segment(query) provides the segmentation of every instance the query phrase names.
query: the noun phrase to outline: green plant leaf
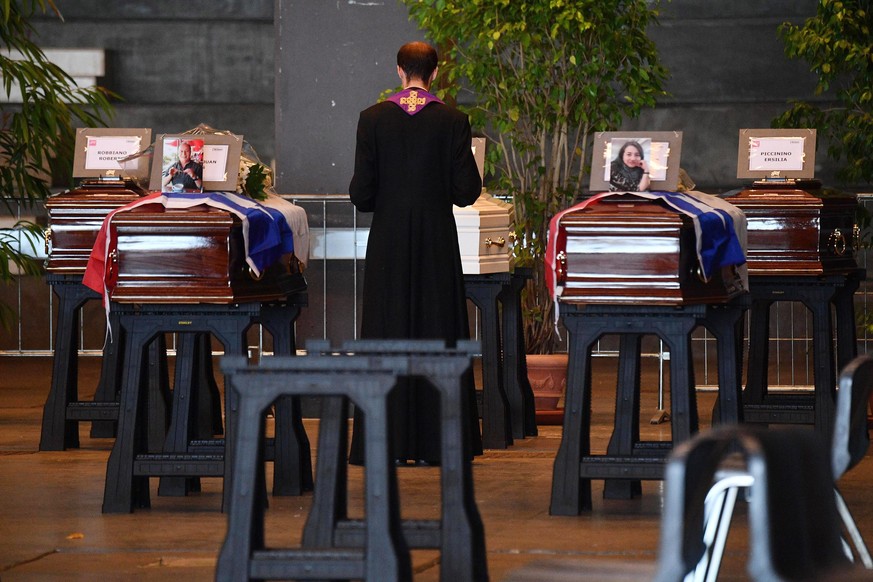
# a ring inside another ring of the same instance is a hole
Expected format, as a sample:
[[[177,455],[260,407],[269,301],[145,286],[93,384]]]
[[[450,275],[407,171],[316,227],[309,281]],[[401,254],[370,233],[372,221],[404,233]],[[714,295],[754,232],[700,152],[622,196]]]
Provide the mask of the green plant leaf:
[[[26,209],[49,196],[55,167],[63,169],[63,177],[69,177],[72,167],[75,126],[105,126],[114,111],[109,100],[119,97],[101,88],[79,88],[71,77],[47,59],[37,43],[38,39],[30,21],[35,15],[50,12],[62,18],[53,0],[2,0],[3,15],[0,24],[0,45],[22,56],[16,59],[0,54],[0,77],[5,95],[12,98],[13,84],[20,93],[20,103],[2,102],[0,108],[0,197],[7,212],[13,214],[19,210],[19,203]],[[37,253],[32,247],[29,252],[21,248],[22,234],[27,234],[31,245],[42,232],[39,226],[18,222],[12,230],[0,233],[0,282],[10,283],[17,275],[9,266],[26,275],[41,274],[41,265],[31,257]],[[9,313],[8,306],[0,305],[0,315]]]

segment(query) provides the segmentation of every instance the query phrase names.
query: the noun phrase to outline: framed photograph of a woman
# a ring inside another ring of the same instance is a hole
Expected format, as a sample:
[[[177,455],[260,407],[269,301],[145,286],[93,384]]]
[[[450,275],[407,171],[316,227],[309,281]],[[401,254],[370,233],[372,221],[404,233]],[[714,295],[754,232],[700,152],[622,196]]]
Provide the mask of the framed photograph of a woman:
[[[154,158],[150,182],[150,189],[168,192],[235,191],[237,186],[242,140],[242,136],[235,136],[203,134],[205,135],[160,135],[155,143]]]
[[[629,192],[650,190],[675,191],[678,185],[679,163],[682,132],[599,132],[595,136],[590,184],[590,191],[625,191]]]

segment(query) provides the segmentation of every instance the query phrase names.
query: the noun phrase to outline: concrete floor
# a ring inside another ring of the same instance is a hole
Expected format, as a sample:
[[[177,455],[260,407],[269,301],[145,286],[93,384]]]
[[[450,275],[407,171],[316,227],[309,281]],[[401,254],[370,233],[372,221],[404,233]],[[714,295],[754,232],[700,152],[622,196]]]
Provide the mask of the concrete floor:
[[[0,357],[0,577],[4,582],[62,580],[145,580],[213,580],[216,558],[226,530],[226,516],[220,512],[221,480],[204,478],[202,492],[182,498],[157,497],[155,478],[152,482],[152,508],[127,515],[102,515],[101,506],[106,462],[112,440],[88,438],[88,423],[81,423],[81,449],[58,452],[38,452],[40,423],[51,374],[51,359],[32,357]],[[553,458],[561,437],[561,426],[541,426],[539,436],[518,441],[507,450],[490,450],[474,461],[475,492],[479,509],[484,521],[489,572],[492,580],[507,580],[536,561],[558,559],[612,564],[632,562],[643,565],[656,561],[662,496],[662,482],[644,482],[642,498],[626,501],[602,500],[602,482],[594,482],[594,509],[577,517],[552,517],[548,512]],[[438,515],[438,468],[410,468],[398,470],[404,517],[432,517]],[[311,493],[301,497],[271,497],[267,520],[267,545],[287,547],[297,543],[311,500]],[[840,484],[864,537],[873,541],[873,461],[867,456]],[[611,428],[612,371],[605,363],[596,368],[594,450],[603,450]],[[721,580],[745,580],[745,520],[742,508],[733,527]],[[415,581],[439,580],[439,554],[435,551],[414,551]],[[84,358],[80,368],[80,389],[83,399],[92,397],[99,366],[98,358]],[[350,468],[352,486],[351,513],[360,512],[360,468]],[[667,438],[670,424],[643,424],[644,438]],[[643,417],[657,412],[656,393],[643,390]],[[714,394],[699,394],[700,413],[706,423]],[[306,421],[312,443],[316,443],[317,420]]]

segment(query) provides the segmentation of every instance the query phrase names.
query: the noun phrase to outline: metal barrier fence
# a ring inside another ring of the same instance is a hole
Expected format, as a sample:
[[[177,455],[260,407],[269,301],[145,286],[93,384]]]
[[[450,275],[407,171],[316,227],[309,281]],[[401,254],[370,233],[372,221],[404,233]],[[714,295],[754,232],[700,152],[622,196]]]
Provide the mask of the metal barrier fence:
[[[311,242],[306,277],[309,284],[309,304],[296,324],[299,339],[321,338],[336,341],[355,338],[359,327],[360,296],[368,227],[368,217],[356,213],[345,195],[295,195],[285,197],[305,209],[309,219]],[[9,329],[0,332],[0,356],[51,356],[55,333],[55,298],[43,281],[19,276],[11,287],[0,288],[0,300],[13,308],[14,316]],[[771,319],[771,386],[808,386],[812,384],[812,325],[810,316],[803,306],[789,302],[775,304]],[[100,355],[103,341],[103,315],[99,305],[86,305],[80,325],[81,355]],[[699,385],[715,386],[716,380],[715,339],[704,330],[700,329],[694,332],[693,344],[697,362],[702,364],[696,371]],[[865,281],[856,295],[856,307],[860,318],[872,307],[870,285]],[[646,357],[657,358],[660,371],[669,356],[656,340],[645,345]],[[21,210],[14,218],[0,218],[0,229],[8,229],[15,220],[22,218],[43,222],[47,219],[39,209],[28,217]],[[270,352],[269,341],[259,329],[250,335],[251,351]],[[866,352],[873,338],[865,328],[859,326],[859,351]],[[614,357],[618,354],[609,340],[602,342],[595,356]],[[866,268],[871,251],[863,250],[859,258],[859,265]],[[873,203],[873,195],[861,195],[860,200],[867,208]],[[471,309],[473,324],[478,324],[476,311]],[[42,252],[41,242],[37,247]]]

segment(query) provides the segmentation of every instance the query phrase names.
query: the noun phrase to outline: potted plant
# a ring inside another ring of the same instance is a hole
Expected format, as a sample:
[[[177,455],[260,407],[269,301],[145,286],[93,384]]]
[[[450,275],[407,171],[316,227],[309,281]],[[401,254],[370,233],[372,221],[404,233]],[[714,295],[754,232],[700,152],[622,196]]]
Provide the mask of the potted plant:
[[[835,176],[842,184],[868,187],[873,181],[873,67],[870,50],[870,36],[873,20],[870,3],[865,0],[822,0],[818,3],[816,15],[809,18],[800,26],[785,22],[779,29],[779,34],[784,43],[787,57],[804,59],[818,78],[815,90],[815,96],[823,96],[831,92],[835,97],[815,104],[805,101],[797,101],[772,123],[778,127],[815,127],[820,140],[827,144],[827,156],[838,165]],[[870,213],[859,204],[858,224],[862,228],[863,248],[870,248]],[[873,316],[868,309],[863,309],[858,318],[860,327],[868,332],[873,331]]]
[[[0,74],[6,101],[0,103],[0,196],[5,210],[11,217],[11,228],[0,229],[0,281],[9,285],[18,273],[33,275],[41,274],[41,263],[33,259],[36,254],[36,246],[43,236],[42,227],[28,221],[14,221],[19,205],[27,210],[49,196],[52,183],[52,167],[70,177],[75,139],[74,121],[90,127],[103,125],[112,112],[107,93],[100,88],[78,88],[72,78],[48,60],[33,40],[34,31],[29,19],[38,12],[45,13],[49,10],[60,16],[53,0],[15,0],[3,4],[0,21]],[[9,325],[11,311],[9,305],[0,303],[0,322]]]
[[[563,2],[512,0],[403,0],[412,18],[442,50],[437,91],[447,98],[461,98],[459,106],[470,114],[473,125],[498,147],[490,147],[489,166],[494,172],[494,189],[513,198],[516,227],[515,264],[532,267],[533,277],[522,295],[526,344],[529,353],[549,353],[559,342],[554,333],[553,306],[545,284],[544,258],[548,220],[582,193],[593,132],[616,129],[623,119],[637,116],[643,107],[654,105],[666,78],[666,70],[660,65],[654,43],[646,36],[646,28],[657,19],[657,2],[630,0],[608,3],[597,0],[570,0]]]

